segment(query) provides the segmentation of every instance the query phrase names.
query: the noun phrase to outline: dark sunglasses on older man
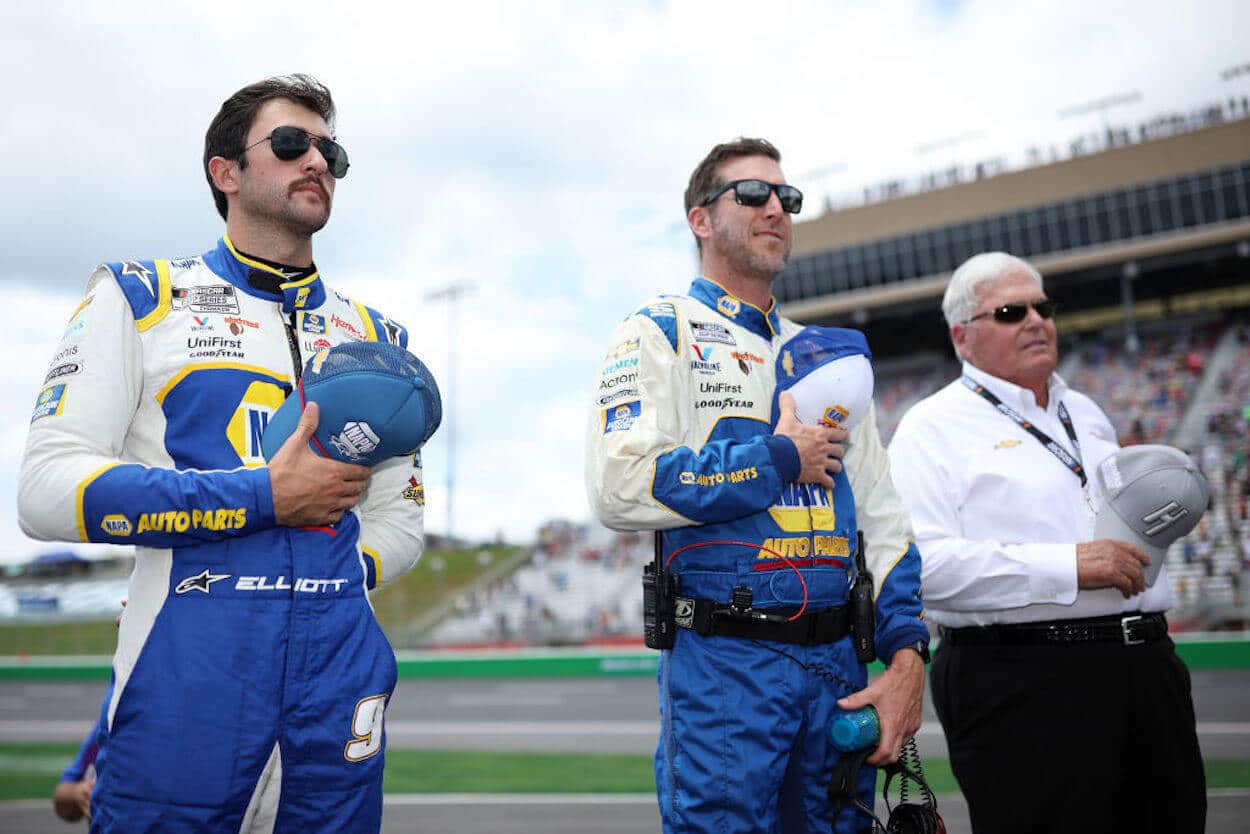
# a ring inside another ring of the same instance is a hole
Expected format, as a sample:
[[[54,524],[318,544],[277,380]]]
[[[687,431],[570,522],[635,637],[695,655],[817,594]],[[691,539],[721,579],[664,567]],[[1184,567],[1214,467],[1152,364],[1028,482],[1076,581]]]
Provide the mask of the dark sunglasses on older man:
[[[1049,319],[1055,314],[1058,305],[1055,301],[1047,299],[1031,302],[1017,302],[1005,304],[986,312],[975,315],[968,319],[966,324],[989,315],[998,323],[1019,323],[1026,317],[1030,306],[1035,310],[1042,319]]]
[[[772,192],[776,192],[782,208],[786,213],[798,214],[802,207],[803,195],[796,187],[784,184],[777,185],[757,179],[745,179],[729,182],[702,202],[703,207],[709,205],[732,188],[737,204],[752,207],[761,207],[767,203]]]
[[[244,149],[244,153],[266,141],[270,142],[272,151],[275,157],[286,162],[297,159],[306,153],[314,142],[325,160],[329,171],[334,178],[341,179],[346,175],[350,164],[346,150],[334,140],[327,137],[313,135],[301,128],[293,126],[281,126],[276,128],[268,135]]]

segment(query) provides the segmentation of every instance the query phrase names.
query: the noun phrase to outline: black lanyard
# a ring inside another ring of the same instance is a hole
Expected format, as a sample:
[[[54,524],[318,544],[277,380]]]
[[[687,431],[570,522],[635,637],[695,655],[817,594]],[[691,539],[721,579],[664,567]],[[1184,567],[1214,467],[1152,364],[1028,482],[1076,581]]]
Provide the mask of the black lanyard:
[[[1035,438],[1079,478],[1082,488],[1087,484],[1087,477],[1080,458],[1079,442],[1069,414],[1064,404],[1060,402],[1057,408],[1058,415],[1065,430],[1072,443],[1075,456],[1071,454],[1048,435],[1004,403],[997,396],[968,376],[963,376],[961,380],[964,385],[987,401],[999,411],[1010,418]]]

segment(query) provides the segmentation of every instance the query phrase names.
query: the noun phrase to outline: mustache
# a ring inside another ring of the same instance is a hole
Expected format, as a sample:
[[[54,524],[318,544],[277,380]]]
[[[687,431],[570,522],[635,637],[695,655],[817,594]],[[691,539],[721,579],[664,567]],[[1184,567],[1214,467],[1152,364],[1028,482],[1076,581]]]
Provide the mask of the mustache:
[[[296,181],[289,186],[288,195],[292,195],[297,190],[308,185],[312,185],[316,187],[326,201],[329,202],[329,196],[327,191],[318,177],[310,176]]]

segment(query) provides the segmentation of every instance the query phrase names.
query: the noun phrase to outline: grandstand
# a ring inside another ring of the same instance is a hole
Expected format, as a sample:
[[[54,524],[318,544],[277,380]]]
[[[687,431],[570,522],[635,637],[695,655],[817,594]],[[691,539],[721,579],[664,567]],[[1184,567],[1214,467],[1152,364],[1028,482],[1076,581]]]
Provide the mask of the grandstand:
[[[1198,528],[1169,550],[1168,569],[1176,599],[1175,628],[1241,628],[1250,621],[1250,472],[1246,460],[1250,389],[1250,109],[1239,99],[1163,115],[1138,125],[1107,125],[1098,135],[1074,137],[1065,149],[1028,149],[1026,167],[1013,169],[999,160],[871,186],[851,198],[826,199],[824,214],[795,226],[794,255],[774,286],[784,314],[801,322],[862,329],[874,353],[879,430],[887,443],[906,408],[957,377],[958,368],[939,307],[952,268],[980,251],[1003,250],[1026,257],[1043,271],[1049,295],[1060,302],[1061,376],[1103,404],[1123,443],[1166,443],[1183,448],[1196,459],[1213,487],[1213,504]],[[435,632],[434,641],[600,639],[639,634],[638,567],[650,557],[650,540],[564,525],[552,541],[540,542],[525,568],[459,602],[462,613]]]

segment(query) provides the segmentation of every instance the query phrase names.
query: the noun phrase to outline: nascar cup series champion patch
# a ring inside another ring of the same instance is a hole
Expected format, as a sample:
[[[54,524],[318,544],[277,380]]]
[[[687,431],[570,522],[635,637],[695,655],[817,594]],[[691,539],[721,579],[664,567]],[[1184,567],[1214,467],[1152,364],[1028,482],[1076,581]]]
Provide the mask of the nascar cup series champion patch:
[[[262,437],[262,452],[269,461],[296,428],[306,402],[316,402],[320,410],[319,424],[309,444],[315,453],[348,463],[371,466],[391,457],[414,454],[439,427],[442,415],[441,399],[435,379],[422,362],[403,348],[384,342],[352,342],[321,350],[308,361],[298,386],[271,418]]]

